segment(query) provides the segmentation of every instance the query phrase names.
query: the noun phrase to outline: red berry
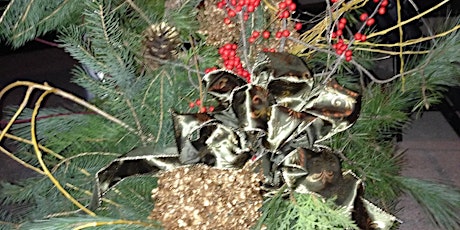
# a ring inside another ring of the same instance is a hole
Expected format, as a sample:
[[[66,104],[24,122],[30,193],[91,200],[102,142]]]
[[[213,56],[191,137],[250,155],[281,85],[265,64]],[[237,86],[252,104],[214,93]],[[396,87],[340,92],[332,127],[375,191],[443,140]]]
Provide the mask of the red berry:
[[[381,0],[373,0],[374,3],[377,3]]]
[[[201,100],[199,99],[198,98],[195,102],[196,105],[199,106],[201,105]]]
[[[236,50],[238,48],[236,44],[229,44],[231,45],[231,49]]]
[[[244,13],[243,18],[244,21],[247,21],[249,18],[249,14],[248,13]]]
[[[206,108],[204,107],[200,107],[200,113],[205,113],[206,112]]]
[[[347,56],[346,55],[345,60],[348,62],[352,60],[352,56]]]
[[[286,4],[290,5],[291,4],[294,2],[291,0],[285,0]]]
[[[339,30],[343,30],[345,28],[345,24],[341,23],[339,23],[337,27]]]
[[[217,7],[221,9],[223,9],[226,3],[225,4],[225,0],[222,1],[217,3]]]
[[[240,12],[242,10],[243,6],[239,5],[238,4],[235,8],[235,9],[236,12]]]
[[[280,38],[282,37],[282,32],[278,31],[277,33],[276,31],[275,37],[279,39]]]
[[[386,13],[386,8],[384,7],[380,7],[378,11],[379,14],[382,15]]]
[[[286,29],[287,30],[282,31],[282,36],[284,37],[288,37],[290,35],[290,31]]]
[[[388,0],[383,0],[380,6],[383,7],[384,7],[388,6],[389,2]]]
[[[278,4],[278,8],[281,9],[285,9],[287,6],[286,2],[281,2]]]
[[[228,25],[229,23],[230,25],[231,21],[230,19],[226,17],[225,19],[224,17],[224,23]]]
[[[352,51],[350,50],[346,50],[345,53],[346,58],[347,57],[351,57],[352,55]]]
[[[367,38],[366,35],[363,34],[361,37],[360,41],[363,42],[365,42]]]
[[[289,18],[290,14],[290,12],[286,10],[284,11],[280,14],[280,18]]]
[[[253,31],[253,32],[251,36],[255,38],[259,37],[260,36],[260,32],[256,31]]]
[[[263,38],[268,39],[270,36],[270,32],[268,31],[264,31],[262,34]]]
[[[337,36],[342,36],[343,35],[343,31],[341,30],[337,30],[336,33]]]
[[[361,21],[365,21],[368,17],[368,13],[362,13],[359,18]]]
[[[229,9],[227,13],[229,17],[233,17],[236,16],[236,12],[234,10],[230,9]]]
[[[336,38],[337,37],[337,33],[336,32],[332,32],[331,35],[332,38]]]
[[[362,34],[360,33],[356,33],[354,36],[355,40],[356,40],[360,41],[362,37]]]
[[[254,12],[255,8],[253,5],[248,5],[247,7],[247,11],[250,12]]]
[[[337,48],[337,44],[332,44],[332,48],[336,50]]]
[[[337,0],[331,0],[331,3],[335,3],[339,1]]]
[[[248,39],[249,43],[254,43],[256,39],[255,37],[251,37]]]
[[[196,105],[195,104],[194,102],[190,102],[189,105],[190,108],[192,108]]]
[[[295,3],[291,3],[289,6],[289,8],[291,11],[295,11],[296,9],[296,4]]]
[[[298,22],[296,23],[294,28],[296,29],[294,30],[301,30],[302,28],[302,23]]]
[[[366,21],[366,25],[368,26],[372,26],[375,22],[375,19],[374,18],[370,18]]]
[[[209,112],[213,112],[215,108],[214,106],[209,106],[208,109]]]
[[[340,24],[346,24],[347,22],[346,18],[341,18],[339,21]]]
[[[338,55],[342,55],[343,53],[343,51],[339,49],[337,49],[336,52]]]

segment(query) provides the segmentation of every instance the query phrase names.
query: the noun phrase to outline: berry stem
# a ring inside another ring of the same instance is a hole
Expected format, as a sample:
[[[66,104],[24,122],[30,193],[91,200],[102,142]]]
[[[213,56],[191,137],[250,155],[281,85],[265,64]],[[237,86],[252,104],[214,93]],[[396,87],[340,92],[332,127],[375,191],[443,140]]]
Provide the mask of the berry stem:
[[[248,55],[248,51],[249,49],[247,43],[246,36],[245,23],[244,18],[243,11],[240,11],[238,14],[238,18],[240,22],[240,29],[242,45],[243,57],[245,62],[246,68],[249,72],[252,72],[252,68],[250,65]]]

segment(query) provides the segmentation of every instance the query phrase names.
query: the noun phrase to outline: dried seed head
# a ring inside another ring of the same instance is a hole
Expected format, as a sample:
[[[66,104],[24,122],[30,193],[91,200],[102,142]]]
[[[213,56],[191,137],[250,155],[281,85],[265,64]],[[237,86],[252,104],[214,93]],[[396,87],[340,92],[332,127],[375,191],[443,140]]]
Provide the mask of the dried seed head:
[[[159,179],[160,183],[155,201],[155,207],[149,218],[161,221],[166,229],[175,229],[185,227],[188,229],[246,229],[255,224],[260,216],[259,208],[260,210],[263,200],[259,191],[259,187],[262,176],[254,173],[248,169],[217,169],[202,165],[197,165],[188,167],[182,167],[162,173]],[[172,187],[176,183],[180,184],[180,189]]]

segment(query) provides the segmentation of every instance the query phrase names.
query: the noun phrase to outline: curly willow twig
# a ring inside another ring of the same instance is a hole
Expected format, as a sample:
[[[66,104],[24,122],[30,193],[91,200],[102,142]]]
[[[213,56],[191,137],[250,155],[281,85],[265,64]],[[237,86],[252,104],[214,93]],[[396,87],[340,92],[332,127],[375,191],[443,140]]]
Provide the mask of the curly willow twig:
[[[34,108],[32,113],[31,126],[31,138],[36,155],[38,161],[43,170],[44,173],[51,181],[56,187],[65,197],[79,208],[86,213],[91,216],[96,216],[96,214],[87,208],[79,202],[67,192],[49,170],[45,163],[43,159],[42,154],[39,148],[35,130],[36,126],[36,117],[38,114],[39,109],[42,102],[46,96],[52,93],[57,89],[53,89],[46,90],[37,100]]]
[[[46,175],[63,195],[83,211],[89,215],[96,216],[96,214],[85,207],[69,194],[52,174],[47,167],[43,159],[41,149],[49,154],[53,152],[39,145],[36,134],[36,120],[40,106],[45,97],[50,94],[54,94],[70,100],[87,108],[88,109],[121,126],[129,131],[138,135],[143,135],[122,121],[101,110],[85,101],[71,94],[56,88],[52,87],[45,83],[41,84],[25,81],[17,81],[7,86],[0,91],[0,99],[9,91],[15,87],[26,86],[27,88],[24,98],[17,110],[0,134],[0,141],[6,136],[9,138],[24,142],[33,145],[36,156],[42,169],[42,170],[27,163],[18,158],[0,146],[0,150],[10,157],[26,167],[31,169],[41,174]],[[27,105],[32,93],[36,89],[44,91],[41,96],[37,99],[32,115],[31,122],[31,141],[21,139],[7,133],[8,131]],[[57,154],[51,154],[61,159],[63,157]]]

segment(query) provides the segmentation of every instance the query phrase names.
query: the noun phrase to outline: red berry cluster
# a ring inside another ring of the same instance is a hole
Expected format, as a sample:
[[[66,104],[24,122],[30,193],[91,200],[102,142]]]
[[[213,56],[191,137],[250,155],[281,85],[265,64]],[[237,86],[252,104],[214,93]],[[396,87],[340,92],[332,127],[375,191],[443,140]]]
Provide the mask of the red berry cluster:
[[[278,10],[279,8],[278,16],[280,19],[284,19],[289,18],[291,14],[295,11],[297,6],[296,5],[292,0],[285,0],[278,3]]]
[[[213,71],[219,69],[216,67],[209,67],[211,68],[206,68],[204,72],[206,73],[204,74],[207,74]]]
[[[352,61],[352,51],[348,48],[348,44],[344,43],[343,38],[343,30],[346,26],[347,22],[347,18],[339,18],[337,25],[337,30],[331,33],[331,38],[337,38],[337,43],[333,44],[332,46],[336,53],[340,55],[344,54],[346,61]],[[369,15],[366,11],[359,16],[359,20],[367,26],[371,26],[375,24],[375,19],[369,16]],[[388,5],[388,0],[373,0],[374,4],[375,3],[381,2],[379,6],[378,13],[381,14],[386,14],[386,8]],[[354,40],[361,42],[365,42],[367,38],[365,34],[358,32],[354,34]],[[335,3],[339,0],[331,0],[331,3]]]
[[[199,99],[195,100],[194,102],[190,102],[189,105],[190,108],[194,108],[196,105],[199,109],[199,112],[202,113],[209,112],[213,112],[215,108],[214,106],[210,106],[208,107],[202,106],[201,100]]]
[[[382,15],[386,13],[386,7],[388,6],[389,2],[388,0],[373,0],[374,3],[382,2],[381,3],[379,7],[378,12],[381,16]]]
[[[245,21],[248,20],[249,16],[250,13],[254,12],[256,8],[260,5],[260,0],[221,0],[221,1],[217,3],[217,7],[221,9],[225,8],[228,17],[224,18],[224,23],[226,24],[230,24],[231,22],[231,18],[235,17],[238,13],[242,12],[243,14],[243,18]]]
[[[352,60],[352,50],[348,49],[348,44],[347,44],[342,40],[344,39],[338,39],[338,41],[337,43],[332,45],[332,46],[335,50],[338,55],[343,55],[341,54],[345,53],[345,60],[348,62]]]
[[[238,75],[244,78],[249,82],[250,82],[250,73],[242,67],[241,59],[237,56],[237,48],[238,48],[236,44],[228,43],[227,43],[219,49],[219,53],[224,62],[224,65],[226,69],[234,72]]]

